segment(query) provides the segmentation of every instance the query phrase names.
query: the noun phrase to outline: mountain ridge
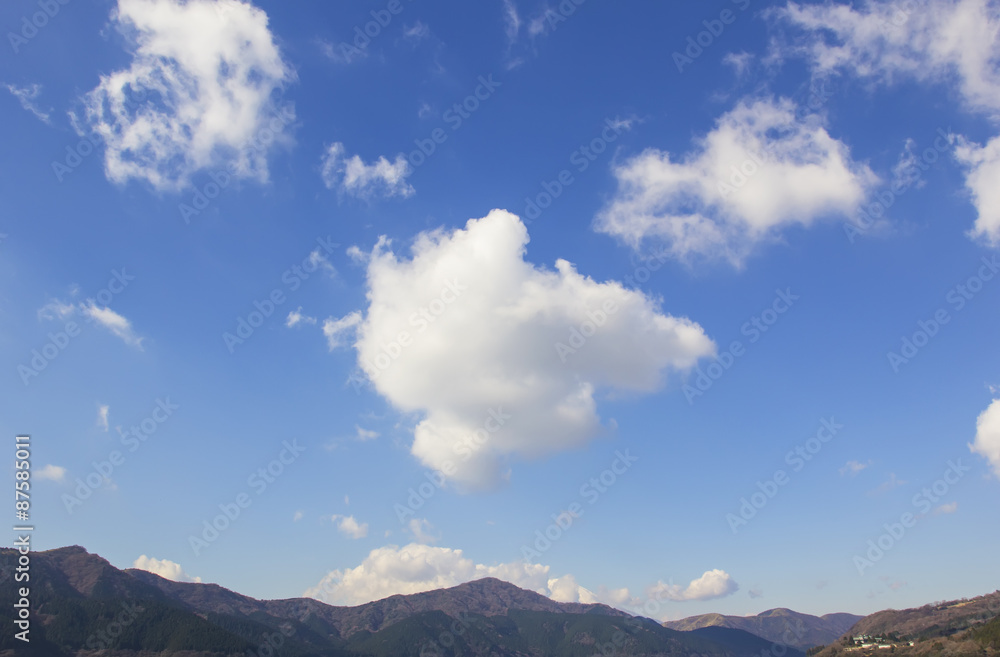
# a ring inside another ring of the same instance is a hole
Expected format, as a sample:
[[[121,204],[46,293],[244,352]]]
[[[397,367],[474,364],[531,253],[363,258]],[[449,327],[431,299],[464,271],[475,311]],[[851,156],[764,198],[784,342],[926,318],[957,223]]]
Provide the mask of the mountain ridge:
[[[703,614],[663,623],[665,627],[681,631],[692,631],[708,627],[722,627],[742,630],[774,642],[792,646],[804,650],[817,646],[825,645],[836,640],[864,617],[842,612],[829,613],[821,616],[800,613],[783,607],[779,607],[764,611],[752,616],[728,616],[716,613]]]
[[[495,578],[485,578],[448,588],[408,595],[396,595],[354,607],[334,606],[309,598],[257,600],[215,584],[175,582],[136,568],[121,570],[78,545],[32,553],[32,648],[26,653],[6,625],[0,635],[0,657],[36,653],[45,657],[89,657],[101,649],[103,657],[138,657],[168,655],[192,657],[257,654],[265,652],[262,641],[284,657],[425,657],[431,647],[435,657],[590,657],[597,653],[681,657],[756,657],[772,643],[744,631],[694,633],[673,630],[647,618],[636,617],[603,604],[562,603]],[[9,577],[18,556],[14,549],[0,549],[0,577]],[[123,605],[136,610],[125,623],[120,621]],[[3,587],[3,603],[12,603],[13,587]],[[787,657],[806,657],[796,649],[786,648]]]

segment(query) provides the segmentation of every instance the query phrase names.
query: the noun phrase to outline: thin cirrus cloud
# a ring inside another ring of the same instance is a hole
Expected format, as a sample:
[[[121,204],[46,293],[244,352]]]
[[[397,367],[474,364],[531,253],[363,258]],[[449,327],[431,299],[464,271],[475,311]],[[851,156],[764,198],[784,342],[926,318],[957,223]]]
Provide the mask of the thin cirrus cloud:
[[[844,72],[885,85],[907,78],[928,84],[939,84],[954,87],[967,110],[987,115],[995,124],[1000,121],[1000,7],[995,0],[926,0],[917,6],[910,0],[891,0],[880,2],[865,2],[855,6],[823,4],[805,5],[793,2],[772,14],[804,32],[803,40],[779,51],[779,55],[798,55],[808,59],[816,76]],[[994,247],[1000,247],[1000,188],[995,182],[1000,176],[1000,136],[994,136],[984,146],[960,137],[954,155],[966,171],[965,185],[978,216],[968,235]]]
[[[788,99],[745,99],[719,118],[714,129],[697,141],[692,151],[680,157],[652,148],[614,167],[619,190],[597,216],[595,229],[617,237],[637,249],[648,243],[663,248],[683,262],[699,258],[726,260],[739,267],[758,243],[779,237],[782,230],[794,226],[808,226],[824,218],[852,214],[878,179],[867,165],[852,161],[846,145],[830,136],[818,115],[799,118],[796,106]]]
[[[5,86],[10,93],[16,98],[24,109],[30,112],[40,120],[47,124],[51,122],[50,113],[39,108],[35,102],[41,93],[42,87],[37,83],[22,87],[14,84],[6,84]]]
[[[129,67],[101,76],[99,85],[83,97],[84,109],[75,119],[79,129],[95,132],[105,144],[105,170],[108,178],[117,183],[142,179],[161,191],[184,189],[197,171],[226,167],[235,177],[268,181],[267,155],[273,145],[287,142],[286,128],[295,114],[286,106],[279,117],[276,95],[296,78],[294,70],[285,62],[269,30],[266,12],[238,0],[119,0],[111,20],[129,42],[133,57]]]
[[[370,199],[377,196],[406,198],[412,196],[415,192],[414,188],[406,182],[407,177],[412,173],[412,169],[403,154],[398,154],[392,163],[382,155],[373,163],[367,164],[357,155],[347,156],[343,143],[337,142],[329,146],[322,159],[321,172],[322,178],[327,188],[363,199]]]
[[[603,431],[594,394],[600,389],[650,393],[660,388],[668,374],[684,373],[700,359],[714,354],[715,346],[695,321],[662,313],[657,301],[616,281],[599,283],[577,272],[571,263],[557,259],[555,271],[525,261],[528,232],[518,217],[497,209],[484,218],[469,220],[464,229],[430,231],[416,237],[410,258],[401,258],[381,239],[368,258],[367,285],[368,309],[357,324],[355,345],[360,366],[379,393],[399,410],[423,416],[414,429],[412,455],[465,489],[494,487],[506,479],[505,466],[513,459],[535,459],[583,446]],[[475,450],[458,447],[478,431]],[[581,346],[573,332],[590,335]]]
[[[142,343],[143,339],[136,334],[130,321],[122,315],[105,306],[100,306],[90,300],[78,303],[70,303],[57,300],[51,302],[38,311],[39,319],[65,319],[72,316],[79,315],[109,331],[130,346],[143,350]]]
[[[396,594],[411,594],[449,587],[487,577],[493,577],[549,597],[557,602],[604,603],[624,609],[641,605],[641,599],[632,595],[627,588],[590,590],[578,584],[572,573],[553,577],[550,566],[532,563],[523,560],[489,565],[475,562],[458,549],[413,543],[403,546],[389,545],[372,550],[357,567],[332,570],[314,587],[303,594],[334,605],[359,605]],[[714,599],[732,594],[740,588],[727,572],[717,569],[707,572],[686,586],[658,583],[646,590],[648,595],[679,602]]]

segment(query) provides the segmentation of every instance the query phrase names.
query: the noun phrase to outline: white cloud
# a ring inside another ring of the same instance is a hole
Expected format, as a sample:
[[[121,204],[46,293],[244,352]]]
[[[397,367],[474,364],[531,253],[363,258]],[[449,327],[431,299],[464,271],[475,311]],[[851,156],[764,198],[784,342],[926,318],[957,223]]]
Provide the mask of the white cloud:
[[[975,442],[969,445],[971,450],[987,459],[992,466],[995,474],[1000,478],[1000,399],[993,401],[984,412],[980,414],[977,420],[977,429]]]
[[[778,13],[792,24],[808,32],[808,38],[797,48],[809,57],[815,71],[820,75],[844,70],[859,76],[890,84],[899,77],[907,77],[926,82],[956,82],[964,100],[970,108],[1000,116],[1000,72],[997,67],[1000,56],[1000,13],[992,0],[922,0],[917,8],[912,0],[885,0],[878,2],[863,2],[854,7],[844,4],[818,4],[802,5],[793,2]]]
[[[745,51],[738,53],[728,53],[723,57],[722,62],[727,65],[732,67],[736,77],[741,78],[749,71],[754,59],[754,55]]]
[[[592,591],[580,585],[572,574],[552,576],[549,566],[519,561],[489,565],[480,564],[466,557],[462,550],[414,543],[401,547],[390,545],[372,550],[359,566],[330,572],[314,587],[303,594],[334,605],[357,605],[399,594],[410,594],[450,587],[486,577],[493,577],[562,602],[603,603],[628,611],[641,607],[642,600],[632,595],[627,588],[611,589],[602,586]],[[729,575],[720,569],[707,572],[684,588],[660,582],[647,590],[648,595],[675,601],[708,600],[732,594],[739,588]]]
[[[377,195],[389,197],[398,196],[405,198],[414,194],[415,190],[405,180],[413,171],[402,152],[391,162],[381,155],[373,164],[366,164],[357,154],[347,158],[343,143],[338,142],[331,145],[323,156],[321,176],[328,189],[336,188],[340,191],[361,198],[370,198]]]
[[[779,237],[781,230],[793,226],[808,226],[823,218],[853,213],[877,179],[868,166],[852,161],[847,146],[830,136],[817,115],[797,119],[795,105],[788,99],[745,100],[718,119],[716,127],[696,144],[695,149],[679,160],[658,149],[650,149],[613,168],[619,184],[617,194],[597,218],[597,230],[619,237],[635,248],[648,241],[664,244],[673,256],[684,261],[696,256],[727,259],[738,267],[758,242]]]
[[[295,327],[302,323],[311,324],[316,324],[317,320],[318,319],[308,316],[302,314],[302,307],[300,306],[295,310],[291,311],[288,315],[285,323],[286,327],[291,328]]]
[[[842,476],[845,475],[855,476],[856,475],[865,469],[871,466],[873,462],[870,460],[864,463],[854,460],[849,460],[844,466],[839,469],[839,472]]]
[[[339,319],[328,318],[324,321],[322,329],[325,336],[327,338],[329,351],[332,351],[346,344],[345,340],[355,331],[362,321],[361,312],[355,311]]]
[[[50,114],[40,109],[34,102],[40,94],[42,86],[37,83],[22,87],[12,84],[6,84],[5,86],[10,93],[16,98],[24,109],[32,113],[39,119],[45,123],[50,123]]]
[[[326,272],[328,276],[333,277],[336,275],[336,270],[321,249],[316,249],[309,253],[308,260],[309,262],[314,269],[320,269]],[[340,246],[335,244],[332,246]]]
[[[956,159],[967,168],[965,183],[978,214],[975,224],[970,231],[970,237],[978,239],[995,248],[1000,248],[1000,186],[997,182],[1000,178],[1000,136],[992,138],[984,147],[960,138],[955,150]]]
[[[293,518],[293,522],[297,522],[302,519],[304,515],[303,511],[299,510],[294,513]]]
[[[84,98],[85,110],[78,122],[99,133],[106,144],[105,171],[111,181],[145,180],[158,189],[181,189],[188,185],[192,175],[201,170],[227,167],[238,177],[267,182],[267,155],[271,145],[288,141],[284,129],[295,114],[287,107],[279,117],[275,97],[296,75],[282,57],[268,29],[266,12],[237,0],[120,0],[112,19],[134,45],[130,67],[101,77],[99,85]]]
[[[166,579],[178,582],[192,582],[199,583],[202,581],[200,577],[192,577],[184,572],[181,566],[174,562],[167,560],[161,560],[142,555],[133,562],[133,568],[144,570],[155,574]]]
[[[958,502],[952,502],[950,503],[944,504],[937,507],[933,510],[934,515],[951,514],[957,511],[958,506]]]
[[[501,482],[504,463],[514,457],[532,459],[583,446],[602,430],[594,395],[598,389],[649,392],[659,389],[668,371],[685,371],[715,349],[698,323],[661,313],[658,301],[615,281],[599,283],[578,273],[570,262],[557,259],[555,271],[535,266],[524,259],[528,235],[524,224],[511,213],[496,209],[485,218],[470,220],[464,229],[423,233],[416,238],[410,259],[399,259],[382,239],[369,258],[367,277],[368,308],[357,335],[358,362],[379,392],[402,411],[422,414],[414,433],[412,452],[424,465],[440,470],[465,487],[489,487]],[[460,445],[477,431],[477,448],[471,453]]]
[[[39,318],[48,320],[57,319],[64,319],[78,314],[109,331],[124,341],[128,345],[135,347],[141,351],[143,338],[137,336],[130,321],[125,317],[105,306],[99,306],[91,300],[75,304],[54,300],[40,309],[38,313]]]
[[[49,464],[33,472],[32,475],[34,479],[39,480],[61,481],[64,479],[66,472],[66,468]]]
[[[436,543],[439,539],[430,532],[433,528],[430,522],[425,519],[411,518],[408,524],[408,529],[413,536],[415,541],[422,544],[429,544]]]
[[[353,515],[349,516],[333,515],[332,519],[337,525],[338,530],[343,534],[353,539],[360,539],[367,536],[369,527],[367,523],[358,523]]]
[[[127,344],[142,350],[142,339],[135,334],[130,321],[121,315],[107,307],[100,307],[93,303],[81,304],[81,311],[84,316],[94,321],[99,325],[105,328],[121,339]]]
[[[677,601],[708,600],[724,597],[734,593],[740,588],[729,574],[719,569],[713,569],[704,573],[701,577],[692,581],[685,588],[675,584],[659,582],[648,590],[648,594],[653,597]]]
[[[97,427],[106,432],[109,430],[109,405],[99,405],[98,410]]]
[[[322,600],[330,604],[345,605],[356,605],[398,594],[410,594],[449,587],[484,577],[495,577],[529,590],[548,595],[549,591],[547,584],[549,567],[520,561],[489,566],[476,563],[464,556],[462,550],[431,546],[412,543],[401,548],[394,545],[373,549],[358,567],[332,571],[315,587],[306,591],[304,595]]]
[[[1000,8],[994,0],[922,0],[916,9],[913,0],[890,0],[881,2],[866,2],[856,7],[826,4],[806,5],[791,3],[778,14],[808,33],[808,39],[795,49],[810,59],[815,72],[820,76],[842,71],[883,84],[890,84],[903,77],[925,83],[940,83],[956,87],[965,106],[1000,122]],[[1000,137],[995,137],[983,147],[960,139],[955,155],[967,168],[966,184],[979,215],[969,235],[995,247],[1000,247],[1000,192],[994,182],[1000,175]]]
[[[551,599],[558,602],[568,602],[589,604],[599,602],[593,593],[579,585],[573,575],[568,574],[560,577],[547,580],[548,594]]]
[[[357,440],[362,441],[366,441],[375,439],[379,437],[380,433],[376,431],[365,429],[356,424],[356,436]]]

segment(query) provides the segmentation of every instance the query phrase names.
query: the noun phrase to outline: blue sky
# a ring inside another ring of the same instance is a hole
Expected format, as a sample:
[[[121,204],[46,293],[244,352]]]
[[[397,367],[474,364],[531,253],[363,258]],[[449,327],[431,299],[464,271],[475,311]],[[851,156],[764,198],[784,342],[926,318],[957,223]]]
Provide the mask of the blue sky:
[[[7,43],[0,68],[3,119],[0,328],[2,433],[32,435],[34,548],[81,544],[121,567],[140,566],[175,579],[200,579],[264,599],[313,595],[343,605],[495,575],[560,600],[601,601],[666,620],[706,612],[748,614],[783,605],[808,613],[867,612],[989,592],[997,575],[1000,359],[997,352],[1000,143],[1000,3],[985,0],[796,4],[712,0],[680,6],[564,1],[294,3],[160,0],[51,4],[17,0],[0,8]]]

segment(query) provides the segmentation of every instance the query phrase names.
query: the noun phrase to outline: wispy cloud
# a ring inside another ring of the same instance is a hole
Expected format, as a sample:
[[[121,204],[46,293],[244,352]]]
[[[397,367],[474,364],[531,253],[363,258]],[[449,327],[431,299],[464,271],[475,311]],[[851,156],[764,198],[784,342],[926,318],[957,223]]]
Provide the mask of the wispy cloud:
[[[428,25],[418,20],[416,23],[411,26],[404,27],[403,34],[404,38],[413,42],[418,42],[431,36],[431,32]]]
[[[845,475],[854,476],[869,467],[874,463],[870,460],[864,463],[855,460],[851,460],[838,470],[842,477]]]
[[[301,306],[290,312],[287,317],[285,324],[287,328],[293,328],[302,324],[309,324],[313,325],[317,322],[316,318],[304,315],[302,312],[302,308]]]
[[[22,87],[12,84],[6,84],[6,88],[20,103],[23,108],[33,114],[38,118],[45,123],[50,123],[50,114],[40,109],[34,102],[40,94],[42,87],[38,84],[32,84]]]
[[[933,510],[934,515],[952,514],[956,512],[958,507],[958,502],[952,502],[950,503],[944,504],[937,507]]]
[[[127,344],[143,351],[142,343],[143,339],[136,334],[130,321],[122,315],[106,306],[99,306],[93,300],[77,303],[67,303],[60,300],[53,300],[38,310],[38,317],[45,320],[64,319],[75,315],[79,315],[105,329],[121,339]]]
[[[425,519],[411,518],[408,524],[408,530],[413,535],[415,542],[423,544],[432,544],[437,542],[440,538],[431,534],[432,526],[428,520]]]
[[[97,427],[106,432],[109,430],[109,405],[99,405],[98,410]]]
[[[355,519],[353,515],[345,516],[339,515],[333,515],[332,519],[337,525],[337,529],[343,534],[353,539],[360,539],[367,536],[369,527],[367,523],[360,523]]]
[[[375,439],[379,437],[380,433],[376,431],[372,430],[368,430],[356,425],[356,433],[357,440],[362,441],[366,441]]]
[[[889,477],[887,480],[871,491],[869,491],[869,495],[877,495],[885,493],[909,483],[898,478],[894,473],[890,473]]]
[[[324,321],[322,330],[327,339],[329,351],[333,351],[340,347],[345,346],[347,337],[349,335],[355,331],[362,321],[361,312],[355,311],[339,319],[329,318]]]
[[[328,147],[322,159],[321,176],[327,188],[360,198],[370,199],[376,196],[390,197],[397,196],[405,198],[412,196],[416,190],[405,181],[412,169],[402,152],[391,162],[383,156],[378,157],[376,161],[370,164],[366,163],[357,155],[347,156],[343,143],[337,142]]]

